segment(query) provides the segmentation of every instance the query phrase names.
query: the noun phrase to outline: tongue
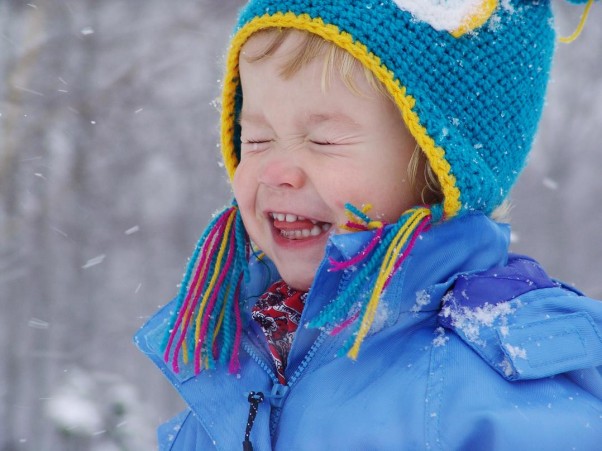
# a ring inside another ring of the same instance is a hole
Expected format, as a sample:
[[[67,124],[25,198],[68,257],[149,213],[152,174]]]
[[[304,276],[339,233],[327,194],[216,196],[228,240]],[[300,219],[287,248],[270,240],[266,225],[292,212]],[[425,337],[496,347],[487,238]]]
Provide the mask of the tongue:
[[[304,219],[306,220],[298,220],[294,222],[288,222],[284,221],[274,220],[274,227],[281,230],[293,230],[312,229],[314,225],[310,220]],[[318,222],[317,225],[320,226],[324,223]]]

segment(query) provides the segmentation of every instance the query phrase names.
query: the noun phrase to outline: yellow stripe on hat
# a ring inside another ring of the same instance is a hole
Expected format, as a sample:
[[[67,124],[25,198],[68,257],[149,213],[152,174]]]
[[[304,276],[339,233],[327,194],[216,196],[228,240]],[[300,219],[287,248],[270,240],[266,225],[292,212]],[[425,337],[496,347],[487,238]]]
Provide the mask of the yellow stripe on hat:
[[[458,28],[450,33],[453,37],[458,38],[469,32],[478,28],[485,24],[489,20],[493,13],[497,8],[498,4],[498,0],[483,0],[480,6],[470,15],[466,17]]]
[[[223,160],[228,174],[232,180],[238,161],[234,139],[234,130],[236,117],[236,91],[239,85],[239,55],[242,47],[251,35],[260,30],[268,28],[294,28],[315,34],[345,50],[357,59],[382,82],[400,110],[406,126],[426,155],[440,183],[444,196],[443,210],[446,217],[456,216],[461,207],[460,192],[456,185],[456,180],[451,171],[451,167],[445,158],[445,152],[428,134],[414,109],[415,99],[406,93],[406,89],[389,69],[381,62],[380,58],[368,50],[366,46],[356,40],[348,33],[331,24],[325,24],[321,18],[313,18],[306,14],[296,15],[292,12],[268,14],[253,19],[241,28],[232,39],[226,63],[226,77],[223,90],[221,119],[222,123],[221,135]]]

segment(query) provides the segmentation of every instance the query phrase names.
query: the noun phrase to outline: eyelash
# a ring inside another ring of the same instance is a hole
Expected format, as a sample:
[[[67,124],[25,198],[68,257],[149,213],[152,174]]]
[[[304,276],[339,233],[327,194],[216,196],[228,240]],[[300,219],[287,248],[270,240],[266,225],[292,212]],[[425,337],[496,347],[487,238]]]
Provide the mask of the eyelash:
[[[321,142],[317,141],[311,141],[312,144],[323,146],[332,145],[336,145],[336,143],[329,141],[325,141]]]

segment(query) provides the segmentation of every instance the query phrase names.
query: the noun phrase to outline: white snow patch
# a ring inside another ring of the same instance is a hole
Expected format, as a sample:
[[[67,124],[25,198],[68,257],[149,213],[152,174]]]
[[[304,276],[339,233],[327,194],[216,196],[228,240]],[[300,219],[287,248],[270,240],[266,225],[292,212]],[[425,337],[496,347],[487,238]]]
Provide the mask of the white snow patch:
[[[85,265],[82,266],[82,269],[87,269],[91,267],[95,266],[103,262],[106,257],[104,253],[93,258],[88,260]]]
[[[460,306],[459,309],[453,309],[449,304],[454,301],[453,293],[449,292],[443,299],[444,305],[441,311],[441,315],[446,318],[451,318],[453,327],[462,332],[468,341],[472,342],[484,347],[485,343],[480,337],[480,333],[481,327],[493,327],[495,322],[499,322],[499,326],[507,335],[507,317],[515,312],[516,309],[506,302],[495,305],[487,303],[474,309],[464,306]]]
[[[427,23],[437,30],[451,32],[458,29],[467,19],[478,14],[482,9],[484,4],[484,0],[423,0],[419,1],[413,0],[393,0],[399,7],[399,8],[410,13],[418,20]]]
[[[383,329],[389,316],[389,310],[387,305],[382,300],[378,306],[376,310],[374,318],[372,324],[370,328],[370,333],[375,333]]]
[[[542,182],[543,186],[551,190],[557,190],[559,186],[557,182],[552,179],[545,177]]]
[[[490,19],[488,23],[488,28],[491,32],[495,32],[499,30],[501,23],[501,19],[499,15],[494,14]],[[503,112],[501,115],[503,118],[505,115]]]
[[[434,338],[432,342],[434,347],[439,347],[443,346],[449,341],[449,337],[445,335],[445,329],[442,327],[438,327],[438,328],[434,330],[437,335],[438,336]]]
[[[425,290],[421,290],[417,292],[416,293],[416,301],[414,305],[410,310],[411,312],[416,313],[420,312],[424,306],[428,305],[430,302],[431,298],[429,293]]]
[[[48,402],[47,409],[47,414],[61,429],[79,433],[83,435],[92,435],[102,427],[103,421],[101,414],[96,405],[90,400],[83,397],[78,393],[63,393],[54,397]]]
[[[506,376],[509,377],[513,375],[514,374],[514,370],[511,363],[510,362],[507,358],[504,358],[500,365]]]
[[[137,224],[136,226],[134,226],[125,231],[126,236],[127,235],[130,235],[136,233],[140,230],[140,228]]]
[[[503,9],[511,13],[514,13],[515,9],[511,2],[511,0],[501,0],[501,4]]]
[[[512,359],[520,358],[523,359],[527,359],[527,353],[525,349],[520,347],[511,345],[507,343],[503,345]]]
[[[42,320],[38,318],[32,317],[28,322],[28,326],[34,329],[45,330],[49,328],[49,323],[46,321]]]

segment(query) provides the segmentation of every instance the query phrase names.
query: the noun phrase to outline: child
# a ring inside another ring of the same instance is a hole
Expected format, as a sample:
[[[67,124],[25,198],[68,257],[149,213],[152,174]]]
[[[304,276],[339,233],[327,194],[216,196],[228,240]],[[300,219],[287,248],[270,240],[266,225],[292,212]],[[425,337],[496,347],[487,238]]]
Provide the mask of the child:
[[[509,227],[489,219],[502,206],[526,159],[541,112],[555,38],[549,2],[542,0],[481,1],[337,0],[251,0],[242,12],[229,52],[222,105],[222,150],[236,201],[213,219],[197,245],[176,299],[151,319],[137,335],[137,345],[155,361],[187,402],[190,409],[160,428],[161,450],[213,449],[303,449],[596,449],[602,442],[602,304],[548,277],[533,259],[508,253]]]

